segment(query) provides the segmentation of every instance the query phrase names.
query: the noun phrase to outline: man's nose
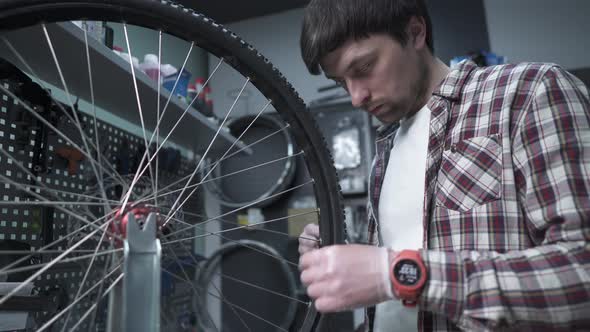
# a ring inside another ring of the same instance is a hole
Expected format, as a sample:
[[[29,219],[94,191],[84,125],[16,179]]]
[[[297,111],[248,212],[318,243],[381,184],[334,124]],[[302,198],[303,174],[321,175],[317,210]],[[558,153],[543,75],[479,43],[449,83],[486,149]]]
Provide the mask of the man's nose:
[[[347,82],[348,90],[351,97],[351,101],[353,106],[359,108],[364,106],[368,103],[370,95],[369,91],[365,85],[358,82]]]

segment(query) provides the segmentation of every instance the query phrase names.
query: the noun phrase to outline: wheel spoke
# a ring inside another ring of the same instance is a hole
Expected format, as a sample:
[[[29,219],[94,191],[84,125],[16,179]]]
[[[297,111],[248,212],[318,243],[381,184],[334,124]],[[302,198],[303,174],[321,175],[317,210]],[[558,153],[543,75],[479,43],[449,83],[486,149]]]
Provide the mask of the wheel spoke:
[[[100,297],[98,297],[97,301],[82,315],[78,321],[69,331],[76,331],[77,327],[81,324],[82,324],[86,317],[94,311],[98,306],[99,301],[101,300],[112,291],[112,290],[122,279],[124,275],[122,274],[116,278]]]
[[[269,161],[265,162],[249,167],[225,174],[212,179],[202,181],[197,184],[197,186],[205,183],[217,181],[221,179],[229,177],[253,170],[262,167],[270,165],[275,163],[293,158],[298,156],[302,156],[304,152],[300,152],[295,154],[282,157]]]
[[[243,247],[257,252],[268,256],[279,261],[293,266],[298,268],[298,264],[287,260],[282,257],[271,254],[250,246],[246,244],[241,243],[233,239],[223,236],[218,233],[210,233],[206,235],[209,235],[218,237],[223,240],[234,243]],[[193,226],[179,219],[173,218],[172,220],[186,225]],[[201,228],[202,231],[205,228],[200,227],[201,225],[197,223],[197,228]],[[272,222],[278,221],[279,219],[274,219]],[[284,217],[279,220],[285,220]],[[180,242],[175,242],[178,243]]]
[[[28,250],[0,250],[0,255],[15,255],[26,254],[30,254],[34,251]],[[62,253],[66,250],[44,250],[43,252],[38,254],[51,254]],[[70,252],[72,253],[92,253],[95,251],[93,250],[87,249],[85,250],[76,250]]]
[[[67,214],[75,219],[80,221],[87,225],[96,229],[99,229],[103,226],[97,226],[93,223],[88,221],[80,216],[74,212],[67,209],[62,206],[64,204],[52,204],[56,202],[49,201],[44,197],[36,193],[29,190],[24,186],[2,175],[0,175],[0,180],[1,180],[10,185],[12,185],[42,201],[42,203],[53,206],[57,209]],[[75,205],[92,205],[92,203],[84,203],[76,202]],[[118,235],[108,233],[112,236],[121,239]],[[36,201],[35,203],[30,205],[35,205]],[[97,204],[101,205],[100,203]]]
[[[64,264],[81,261],[88,259],[92,259],[94,257],[98,257],[115,253],[122,252],[124,249],[112,249],[110,250],[102,251],[99,253],[95,253],[69,258],[64,258],[53,264]],[[36,264],[28,266],[10,269],[8,265],[3,268],[0,273],[4,274],[8,274],[24,272],[35,270],[54,262],[54,261],[49,262]],[[68,254],[82,252],[78,250],[73,250],[69,251],[65,250],[60,250],[58,251],[49,251],[48,254],[63,253]],[[46,252],[34,252],[40,254],[46,254]],[[27,254],[32,252],[28,251]],[[28,256],[31,257],[32,255]],[[13,264],[10,265],[14,266]]]
[[[50,36],[46,25],[42,23],[42,26],[46,39],[48,45],[50,50],[53,57],[54,62],[58,71],[63,88],[65,92],[68,104],[72,109],[72,113],[74,117],[76,126],[79,132],[82,141],[86,151],[90,154],[90,151],[87,140],[86,135],[83,130],[81,123],[79,119],[77,110],[74,106],[69,89],[67,85],[56,53]],[[94,162],[90,162],[91,166],[98,182],[101,178],[98,173],[98,171]]]
[[[191,279],[186,272],[186,271],[175,252],[169,248],[168,249],[174,261],[179,268],[183,275],[185,280],[187,281]],[[194,295],[195,293],[198,297],[198,293],[193,283],[191,282],[187,282],[193,293]],[[219,297],[223,297],[222,293],[218,290]],[[243,320],[239,316],[238,314],[238,318],[243,322]],[[244,324],[248,330],[250,330],[247,325]],[[216,327],[215,326],[216,330],[220,330]]]
[[[240,170],[230,173],[228,173],[218,177],[206,180],[201,179],[199,182],[191,185],[186,185],[182,189],[178,189],[170,191],[165,191],[164,193],[151,195],[144,198],[139,199],[138,202],[143,202],[148,201],[156,197],[160,198],[164,197],[180,192],[182,193],[183,189],[194,189],[187,197],[191,197],[201,184],[205,184],[210,182],[214,182],[228,177],[233,176],[262,167],[266,166],[285,160],[293,158],[304,154],[300,151],[299,153],[289,156],[279,158],[253,166]],[[186,184],[190,183],[188,180]]]
[[[52,188],[45,187],[28,184],[20,184],[21,186],[26,187],[37,190],[38,192],[43,191],[48,191],[48,193],[54,193],[61,194],[62,196],[79,197],[77,198],[107,203],[112,204],[116,204],[119,202],[112,200],[108,200],[104,201],[103,198],[78,193],[74,192],[60,190]],[[80,201],[75,201],[76,204]]]
[[[297,238],[298,239],[304,239],[317,242],[321,242],[319,240],[300,236],[298,237],[292,235],[284,232],[277,231],[264,228],[256,228],[256,231],[260,231],[262,232],[276,234],[288,237],[293,239]],[[240,226],[240,224],[234,221],[230,221],[226,219],[216,218],[215,220],[227,225]],[[206,219],[209,218],[205,215],[183,211],[183,214],[189,216]],[[179,219],[173,218],[174,221],[185,224],[185,225],[192,225]],[[317,213],[316,211],[312,211],[305,214]],[[295,217],[291,215],[286,218],[290,218]],[[280,219],[284,221],[284,218]],[[303,215],[302,213],[298,216]]]
[[[288,300],[297,302],[308,306],[309,302],[305,302],[296,298],[277,292],[268,289],[264,287],[247,282],[221,273],[215,273],[225,279],[231,280],[237,283],[244,285],[263,291],[280,297]]]
[[[206,292],[210,295],[223,302],[223,303],[241,311],[270,325],[282,331],[289,332],[281,327],[255,314],[240,306],[223,299],[221,296],[216,295],[202,287],[195,286]],[[162,271],[183,282],[191,284],[191,282],[163,268]]]
[[[203,180],[207,178],[214,170],[220,163],[219,161],[224,160],[224,159],[228,154],[234,147],[242,138],[251,127],[267,108],[271,105],[271,101],[269,100],[266,104],[258,113],[249,124],[240,134],[234,141],[230,147],[226,150],[224,154],[220,157],[218,162],[214,164],[208,172],[203,178]]]
[[[38,329],[37,328],[36,332],[42,332],[50,326],[57,320],[66,313],[69,313],[64,323],[63,328],[67,325],[72,310],[76,304],[85,298],[95,290],[100,285],[97,283],[89,288],[87,291],[82,294],[77,294],[73,301],[65,308],[55,315]],[[123,263],[119,263],[118,265],[103,277],[103,279],[107,279],[117,271],[122,264]]]
[[[25,103],[3,87],[2,90],[16,100],[29,112],[46,126],[51,129],[83,153],[85,153],[77,145],[72,143],[70,139],[52,125],[48,123],[45,119],[41,117]],[[20,62],[24,65],[28,72],[30,72],[33,77],[39,77],[17,49],[4,37],[2,37],[3,41]],[[109,171],[111,176],[117,177],[122,186],[124,182],[119,174],[110,166],[110,162],[99,154],[98,155],[100,160],[106,164],[110,169]],[[75,119],[67,112],[62,104],[56,101],[56,104],[63,114],[73,123],[75,123]],[[90,156],[85,155],[91,162],[98,163],[100,168],[103,165]],[[48,90],[46,84],[41,80],[37,80],[39,85],[42,86],[44,90]],[[98,151],[99,151],[97,145],[92,147]],[[91,139],[86,141],[92,145]]]
[[[70,201],[1,201],[0,206],[55,206],[59,207],[68,206],[99,206],[103,207],[105,203],[99,202],[92,202]],[[69,212],[72,217],[74,212]],[[25,188],[23,191],[27,191]]]
[[[291,127],[287,125],[267,135],[262,138],[257,140],[238,150],[229,154],[223,158],[219,159],[216,163],[217,164],[236,155],[240,153],[248,148],[252,147],[280,133],[285,131]]]
[[[164,116],[176,89],[182,73],[184,70],[192,52],[194,48],[195,44],[194,42],[191,42],[189,49],[185,58],[182,66],[178,73],[178,75],[171,90],[161,114],[158,123],[156,127],[159,127],[160,122],[163,118]],[[185,110],[185,112],[181,117],[187,112]],[[151,143],[151,138],[150,141]]]
[[[223,278],[264,291],[268,293],[276,295],[285,299],[298,302],[302,304],[308,305],[309,303],[300,300],[278,292],[273,291],[264,287],[238,279],[222,273],[215,272],[215,274]],[[236,244],[244,248],[249,249],[268,256],[281,262],[296,266],[299,266],[281,257],[279,257],[268,252],[263,251],[253,247],[228,238],[222,237],[224,239],[228,241]],[[196,259],[189,251],[188,253],[191,258],[197,263]],[[186,264],[196,268],[199,266],[186,263]],[[188,251],[185,247],[181,247],[184,249]]]
[[[161,70],[162,48],[162,32],[160,29],[158,32],[158,80],[156,114],[156,123],[158,124],[160,120],[160,112],[161,90],[161,84],[162,86],[161,77]],[[157,193],[158,191],[159,165],[159,158],[155,158],[155,169],[156,167],[155,175],[154,192]],[[154,133],[155,137],[156,141],[155,143],[157,148],[159,146],[159,142],[160,128],[157,124]],[[154,198],[154,203],[157,207],[158,205],[157,195]],[[154,136],[152,136],[151,140]]]
[[[18,97],[2,85],[0,85],[0,90],[12,98],[17,102],[34,117],[57,134],[59,136],[70,144],[86,157],[92,163],[98,163],[87,151],[83,149],[77,144],[69,137],[59,130],[45,119]],[[116,171],[113,170],[113,173],[109,174],[113,177],[115,177],[118,175]],[[120,183],[123,184],[123,182]]]
[[[229,229],[224,230],[200,235],[191,237],[171,240],[162,242],[162,246],[180,242],[202,238],[208,236],[231,232],[235,231],[259,226],[276,222],[283,220],[287,220],[294,217],[301,216],[314,213],[319,214],[319,210],[313,210],[298,214],[274,219],[249,225],[240,226]],[[213,217],[197,225],[195,225],[176,231],[163,237],[166,238],[171,237],[172,235],[180,233],[193,228],[202,227],[206,224],[212,221],[217,220],[217,217]],[[234,210],[232,211],[221,215],[218,217],[223,217],[230,214],[234,213],[238,210]]]
[[[30,172],[27,168],[22,165],[23,164],[11,155],[11,154],[4,150],[4,148],[0,148],[0,153],[5,156],[8,160],[12,161],[15,165],[27,175],[34,181],[40,184],[44,189],[48,190],[51,195],[57,198],[57,194],[56,196],[53,191],[46,186],[43,182],[37,180],[37,176]]]
[[[287,129],[289,127],[288,125],[256,141],[245,146],[239,150],[227,155],[227,156],[216,161],[211,167],[216,167],[222,161],[228,159],[237,154],[258,144]],[[187,175],[183,177],[161,189],[157,192],[165,192],[165,194],[159,194],[158,197],[164,197],[169,193],[173,193],[181,191],[182,184],[191,183],[187,181],[192,175]],[[153,199],[154,197],[153,195],[149,195],[144,197],[140,198],[139,202],[144,202]],[[211,181],[211,179],[206,181],[201,180],[201,182],[197,184],[188,186],[187,188],[193,188],[197,187],[201,183],[205,183]],[[167,191],[170,189],[179,185],[179,190]]]
[[[142,106],[140,98],[139,93],[135,71],[135,67],[132,60],[133,57],[131,47],[128,36],[127,25],[126,22],[123,26],[126,44],[127,46],[130,68],[134,89],[142,131],[143,135],[143,139],[145,146],[145,150],[144,154],[150,159],[149,146],[147,139],[145,124],[143,114]],[[154,173],[152,168],[151,163],[147,163],[150,170],[150,176],[152,187],[152,191],[155,187],[154,180]],[[126,205],[127,201],[126,200],[123,204],[124,207]],[[133,186],[130,187],[129,191],[131,191]],[[137,173],[138,172],[141,167],[138,167]],[[142,160],[146,158],[144,157]]]
[[[110,263],[111,263],[111,259],[115,259],[115,254],[111,254],[111,255],[107,257],[107,261],[104,265],[102,275],[106,274],[108,268]],[[89,331],[94,331],[94,325],[96,321],[95,319],[96,315],[96,310],[91,310],[90,312],[92,313],[92,317],[90,321],[90,326]],[[99,288],[97,294],[101,294],[105,283],[105,279],[103,277],[99,282]],[[97,308],[98,305],[102,298],[103,297],[97,297],[93,307]],[[85,313],[83,317],[78,320],[81,321],[85,318],[87,314]],[[106,293],[108,293],[109,292],[108,288]],[[78,323],[73,326],[77,326]],[[113,287],[113,285],[110,286]]]
[[[91,232],[82,239],[52,261],[47,264],[38,271],[24,281],[13,289],[0,299],[0,305],[6,302],[10,297],[14,295],[28,284],[34,280],[40,275],[51,267],[58,263],[58,262],[73,250],[89,239],[93,236],[99,231],[105,228],[106,224],[97,229]]]
[[[85,51],[86,55],[90,89],[91,97],[91,103],[93,118],[93,123],[94,129],[97,158],[100,162],[101,156],[100,141],[99,141],[97,120],[96,111],[94,92],[94,87],[92,75],[92,70],[88,40],[87,25],[85,22],[84,27],[84,33]],[[104,182],[104,170],[101,163],[99,162],[98,178],[97,181],[100,188],[100,192],[103,199],[105,203],[105,212],[110,212],[112,208],[107,197],[103,182]]]
[[[177,127],[181,122],[181,121],[190,109],[193,102],[198,99],[201,93],[215,74],[220,66],[224,60],[220,60],[216,67],[208,78],[205,82],[202,90],[198,92],[193,101],[184,111],[179,117],[174,125],[162,142],[158,145],[154,154],[148,161],[148,163],[151,163],[160,150],[168,140],[171,136]],[[162,113],[156,126],[156,128],[160,128],[160,123],[162,120],[168,103],[167,103]],[[147,170],[147,166],[144,166],[142,170],[139,173],[138,178],[142,176],[145,171]],[[145,157],[145,153],[139,165],[143,165],[143,160],[144,162],[146,155]],[[153,140],[155,132],[150,139],[149,145]]]
[[[151,158],[148,158],[147,165],[143,166],[144,161],[146,160],[147,154],[147,148],[145,153],[143,155],[141,161],[139,164],[138,171],[131,185],[134,186],[137,180],[141,177],[151,164],[153,160],[160,150],[171,136],[174,131],[183,118],[191,107],[192,102],[184,111],[168,134],[164,139],[161,144],[156,147],[156,150]],[[172,91],[169,96],[165,106],[159,119],[156,125],[156,128],[159,128],[174,91],[175,91],[180,75],[179,74],[174,84]],[[195,43],[191,43],[190,48],[180,72],[181,73],[185,66],[191,53]],[[211,79],[221,64],[221,61],[216,68],[209,77],[206,83]],[[148,145],[152,143],[155,135],[155,131],[154,131],[149,141]],[[127,203],[128,199],[128,195],[126,195],[123,205]],[[198,92],[195,101],[199,94]]]
[[[56,245],[62,241],[69,239],[90,227],[90,225],[86,224],[70,233],[42,247],[35,251],[31,251],[29,255],[24,256],[9,264],[1,268],[0,269],[0,273],[3,273],[9,269],[29,259],[36,254],[43,254],[46,249]],[[110,218],[111,214],[108,214],[104,216],[95,220],[92,224],[96,224],[100,222],[104,219]],[[117,239],[121,239],[117,234],[116,237]]]
[[[185,191],[187,186],[192,180],[198,171],[201,164],[206,158],[208,153],[213,145],[217,137],[227,121],[233,110],[238,101],[243,93],[246,87],[250,81],[249,77],[244,83],[238,95],[235,99],[232,105],[226,114],[223,120],[218,129],[198,163],[182,191],[172,206],[171,210],[164,221],[163,228],[169,221],[170,216],[177,212],[185,204],[186,200],[176,208]],[[195,189],[188,195],[187,200],[194,193]]]
[[[81,296],[81,293],[84,286],[94,264],[97,253],[100,248],[107,233],[105,228],[97,245],[96,246],[93,254],[94,254],[89,263],[85,273],[79,286],[73,301],[77,302]],[[68,323],[71,316],[71,310],[66,317],[64,321],[62,331],[64,331]],[[108,276],[105,276],[101,279],[104,279]],[[112,223],[111,219],[108,223]],[[92,287],[96,286],[98,285],[95,285]]]
[[[230,307],[232,311],[233,314],[239,319],[242,324],[247,330],[251,332],[251,330],[244,320],[243,319],[236,310],[232,307]],[[196,263],[194,264],[198,264],[198,262],[192,253],[185,246],[181,244],[180,247],[185,250],[188,254],[188,256]],[[223,294],[219,288],[213,283],[210,283],[217,292],[217,294],[225,300],[225,298]],[[207,315],[210,319],[213,324],[215,324],[214,323],[211,316],[207,313]],[[186,264],[195,267],[193,268],[198,268],[198,266],[196,265],[192,265],[189,263]]]
[[[279,133],[288,127],[285,127],[253,143],[248,145],[241,149],[235,152],[230,154],[224,158],[217,161],[211,166],[212,168],[217,167],[221,161],[229,158],[246,149],[255,145],[270,137]],[[161,198],[169,194],[175,193],[183,189],[179,189],[170,191],[165,191],[184,182],[191,183],[186,179],[191,177],[188,175],[161,189],[160,192],[164,191],[166,193],[157,196]],[[226,174],[212,179],[206,180],[202,179],[199,183],[187,186],[185,185],[187,189],[194,188],[192,192],[187,196],[189,197],[198,189],[199,185],[221,179],[230,175]],[[301,155],[305,155],[303,151],[302,151],[291,156],[282,157],[266,163],[267,164],[277,162]],[[146,201],[151,199],[155,196],[146,196],[148,197],[141,198],[140,201]],[[262,165],[252,166],[249,170],[260,166]],[[240,171],[236,171],[231,175],[239,174]]]

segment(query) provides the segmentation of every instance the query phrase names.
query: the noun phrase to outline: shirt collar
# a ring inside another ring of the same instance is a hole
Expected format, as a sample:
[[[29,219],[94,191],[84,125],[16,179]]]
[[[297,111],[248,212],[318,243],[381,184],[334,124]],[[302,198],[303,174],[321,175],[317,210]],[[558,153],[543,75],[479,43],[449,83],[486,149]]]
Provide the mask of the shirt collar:
[[[378,141],[383,139],[389,136],[395,132],[398,129],[399,125],[399,121],[396,122],[387,124],[384,124],[378,127],[376,131],[376,140]]]
[[[459,100],[464,86],[469,77],[473,70],[477,68],[477,65],[472,61],[468,60],[464,60],[455,66],[433,92],[433,95],[435,95],[452,100]]]

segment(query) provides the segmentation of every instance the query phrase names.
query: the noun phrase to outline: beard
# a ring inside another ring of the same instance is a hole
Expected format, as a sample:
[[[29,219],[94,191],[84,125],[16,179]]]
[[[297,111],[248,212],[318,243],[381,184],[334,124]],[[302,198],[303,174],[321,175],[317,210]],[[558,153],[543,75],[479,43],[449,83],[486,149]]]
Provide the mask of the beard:
[[[412,98],[412,102],[407,105],[405,117],[410,117],[417,113],[428,101],[430,96],[427,96],[428,89],[431,75],[431,71],[429,66],[428,66],[424,57],[420,57],[417,64],[418,70],[418,76],[412,87],[411,91],[415,91],[414,97]]]
[[[428,102],[429,96],[426,95],[428,91],[431,74],[431,71],[424,57],[421,56],[416,60],[417,74],[416,80],[410,85],[410,94],[405,98],[393,101],[385,106],[389,109],[376,116],[382,123],[391,123],[396,122],[402,119],[411,117],[415,114]]]

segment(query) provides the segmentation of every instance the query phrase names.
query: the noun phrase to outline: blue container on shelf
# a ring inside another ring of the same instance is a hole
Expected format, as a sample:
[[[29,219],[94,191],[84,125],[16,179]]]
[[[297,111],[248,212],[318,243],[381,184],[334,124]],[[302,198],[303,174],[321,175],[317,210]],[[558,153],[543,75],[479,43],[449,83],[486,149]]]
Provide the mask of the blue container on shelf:
[[[172,91],[173,88],[179,73],[178,73],[164,77],[163,80],[162,85],[172,93],[182,98],[187,98],[187,93],[188,87],[192,74],[185,69],[180,73],[180,77],[176,86],[175,91]]]

